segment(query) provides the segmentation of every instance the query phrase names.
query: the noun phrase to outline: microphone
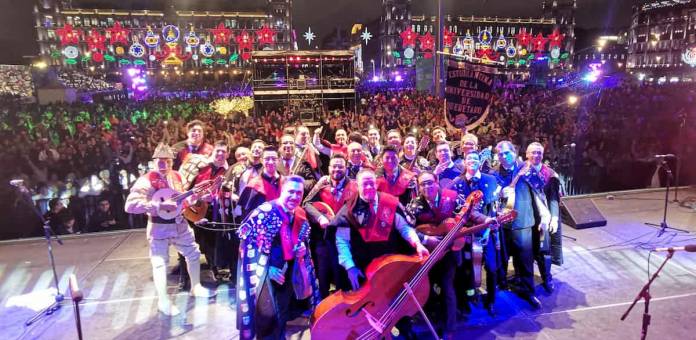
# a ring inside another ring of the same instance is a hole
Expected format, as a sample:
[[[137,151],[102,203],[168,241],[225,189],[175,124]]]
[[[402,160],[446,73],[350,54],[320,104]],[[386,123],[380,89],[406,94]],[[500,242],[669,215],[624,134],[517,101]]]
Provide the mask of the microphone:
[[[681,251],[692,252],[696,252],[696,244],[692,244],[683,246],[675,247],[654,248],[653,251],[657,252],[666,251],[670,252]]]
[[[9,182],[9,183],[11,186],[18,187],[22,186],[24,184],[24,180],[22,179],[14,179]]]
[[[652,157],[657,158],[673,158],[677,157],[673,154],[657,154],[659,155],[655,155]]]

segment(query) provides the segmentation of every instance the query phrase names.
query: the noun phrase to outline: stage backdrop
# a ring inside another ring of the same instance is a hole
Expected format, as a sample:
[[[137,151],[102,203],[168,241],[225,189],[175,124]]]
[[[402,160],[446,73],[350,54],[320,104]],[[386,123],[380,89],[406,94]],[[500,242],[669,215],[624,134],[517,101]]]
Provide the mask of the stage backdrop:
[[[494,76],[497,72],[495,67],[476,64],[467,61],[448,59],[447,64],[445,95],[446,104],[445,113],[448,123],[457,128],[471,130],[483,122],[488,114],[488,110],[492,97],[492,92],[494,81]]]

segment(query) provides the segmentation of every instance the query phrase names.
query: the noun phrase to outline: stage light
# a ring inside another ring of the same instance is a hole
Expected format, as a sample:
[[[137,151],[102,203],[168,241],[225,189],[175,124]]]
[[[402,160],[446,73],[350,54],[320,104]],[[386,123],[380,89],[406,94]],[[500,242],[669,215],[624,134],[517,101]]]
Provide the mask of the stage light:
[[[139,70],[135,68],[129,68],[127,71],[127,72],[130,77],[134,77],[135,75],[139,73]]]
[[[375,82],[379,81],[379,77],[376,75],[375,74],[372,78],[372,81]]]
[[[40,69],[44,69],[48,67],[47,63],[43,61],[40,61],[33,64],[34,67]]]
[[[578,97],[575,95],[569,95],[567,100],[569,105],[575,105],[578,101]]]
[[[401,82],[403,79],[401,75],[396,75],[395,77],[395,81],[397,82]]]

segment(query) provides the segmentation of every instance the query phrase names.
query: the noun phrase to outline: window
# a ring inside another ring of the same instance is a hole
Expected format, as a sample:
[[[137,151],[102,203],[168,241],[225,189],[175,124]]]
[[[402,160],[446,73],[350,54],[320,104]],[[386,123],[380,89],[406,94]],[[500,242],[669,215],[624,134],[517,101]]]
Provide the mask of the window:
[[[73,22],[73,18],[71,16],[67,16],[69,17],[66,17],[66,20],[68,24],[73,25],[74,25]]]
[[[420,28],[421,28],[420,24],[416,26],[416,32],[420,33]]]
[[[91,19],[89,18],[83,18],[84,26],[86,27],[90,27],[91,25]]]

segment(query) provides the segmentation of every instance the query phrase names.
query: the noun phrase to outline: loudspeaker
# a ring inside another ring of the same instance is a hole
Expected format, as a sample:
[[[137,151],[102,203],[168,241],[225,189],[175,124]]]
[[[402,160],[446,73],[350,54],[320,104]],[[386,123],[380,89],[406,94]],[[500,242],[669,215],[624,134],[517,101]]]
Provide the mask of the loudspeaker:
[[[568,199],[563,198],[561,205],[561,209],[563,216],[563,221],[570,226],[576,229],[581,229],[604,226],[608,223],[606,219],[599,210],[590,198]]]

